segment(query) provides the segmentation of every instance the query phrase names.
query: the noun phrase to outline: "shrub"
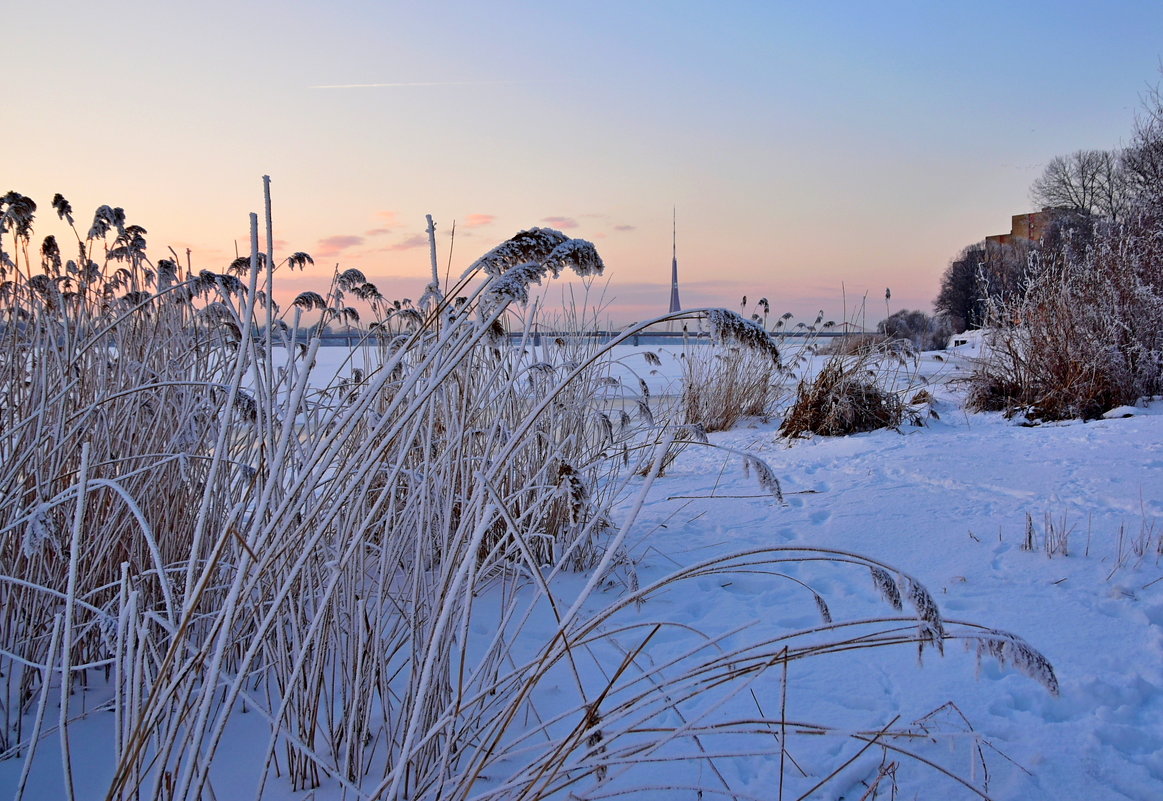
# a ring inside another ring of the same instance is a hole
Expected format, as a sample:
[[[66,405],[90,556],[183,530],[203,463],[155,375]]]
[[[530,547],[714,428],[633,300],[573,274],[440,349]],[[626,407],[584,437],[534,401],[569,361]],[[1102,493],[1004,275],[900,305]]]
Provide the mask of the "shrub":
[[[1043,254],[1043,261],[1018,297],[994,298],[990,307],[995,329],[991,347],[971,378],[970,407],[979,410],[1023,411],[1036,419],[1093,418],[1114,407],[1163,390],[1163,284],[1160,280],[1160,241],[1163,231],[1158,219],[1144,214],[1131,223],[1107,227],[1095,233],[1094,242],[1077,249],[1069,239],[1055,250]]]
[[[839,436],[885,428],[898,428],[906,422],[919,425],[923,419],[912,404],[906,404],[901,397],[910,387],[916,372],[915,354],[903,352],[891,342],[876,345],[856,356],[832,355],[815,376],[806,377],[799,382],[794,399],[780,426],[780,436],[795,438],[813,434]]]

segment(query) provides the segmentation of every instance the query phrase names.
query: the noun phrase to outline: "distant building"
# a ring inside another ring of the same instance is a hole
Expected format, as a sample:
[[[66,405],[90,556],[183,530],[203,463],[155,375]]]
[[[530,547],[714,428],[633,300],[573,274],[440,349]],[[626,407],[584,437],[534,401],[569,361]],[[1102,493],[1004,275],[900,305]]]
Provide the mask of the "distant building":
[[[1076,213],[1069,209],[1048,207],[1036,212],[1013,215],[1011,219],[1011,233],[986,236],[986,244],[1011,245],[1016,244],[1016,240],[1023,240],[1041,243],[1049,231],[1053,223],[1063,217]]]

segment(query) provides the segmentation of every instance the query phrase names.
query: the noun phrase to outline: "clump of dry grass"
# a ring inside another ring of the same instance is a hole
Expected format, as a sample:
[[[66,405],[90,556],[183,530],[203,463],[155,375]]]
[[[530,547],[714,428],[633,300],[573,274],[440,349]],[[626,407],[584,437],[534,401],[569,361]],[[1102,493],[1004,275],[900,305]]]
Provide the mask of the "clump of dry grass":
[[[824,355],[843,356],[861,356],[875,351],[891,340],[886,334],[866,333],[851,333],[832,338],[819,352]]]
[[[766,418],[777,398],[783,372],[764,354],[755,352],[741,345],[719,346],[709,343],[694,343],[683,349],[683,387],[680,400],[683,422],[700,425],[707,432],[730,430],[746,417]]]
[[[724,309],[710,309],[706,317],[710,330],[710,341],[688,341],[682,355],[683,360],[682,391],[680,401],[683,422],[700,426],[707,432],[731,429],[744,417],[764,417],[769,413],[786,370],[776,341],[759,322]]]
[[[810,434],[841,436],[884,428],[899,428],[905,424],[922,425],[923,419],[917,408],[932,397],[915,393],[916,371],[915,355],[894,341],[853,356],[832,355],[814,376],[806,377],[799,382],[794,400],[780,426],[780,435],[792,439]],[[913,392],[913,402],[907,403],[901,397]]]
[[[771,332],[765,326],[768,304],[766,299],[760,299],[759,304],[765,315],[754,314],[750,319],[724,309],[707,309],[706,320],[710,332],[709,342],[701,340],[687,341],[683,354],[682,391],[680,401],[683,422],[699,425],[707,432],[731,429],[746,417],[768,418],[784,397],[795,372],[818,348],[817,333],[831,327],[832,323],[822,324],[822,312],[811,325],[790,322],[793,316],[789,313],[777,319]],[[777,336],[783,337],[782,343],[793,342],[786,350]]]

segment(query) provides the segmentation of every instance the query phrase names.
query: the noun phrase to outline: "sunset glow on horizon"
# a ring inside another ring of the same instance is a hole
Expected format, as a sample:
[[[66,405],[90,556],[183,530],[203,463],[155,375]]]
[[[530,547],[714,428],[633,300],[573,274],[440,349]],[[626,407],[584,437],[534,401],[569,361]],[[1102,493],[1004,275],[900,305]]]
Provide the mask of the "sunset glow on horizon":
[[[343,0],[327,6],[305,2],[66,2],[22,3],[7,11],[8,127],[0,191],[15,190],[38,202],[37,237],[62,230],[49,204],[57,191],[71,201],[81,227],[99,204],[124,207],[129,221],[144,226],[153,259],[190,251],[194,268],[220,271],[248,247],[248,213],[262,210],[262,175],[272,176],[277,259],[306,250],[316,266],[284,277],[283,295],[325,284],[334,268],[358,267],[390,297],[419,297],[430,270],[425,213],[437,221],[440,269],[457,277],[475,258],[521,229],[542,225],[594,242],[609,268],[603,298],[613,325],[664,313],[668,302],[673,210],[677,210],[677,251],[684,304],[739,307],[741,296],[769,298],[773,311],[839,319],[866,298],[869,325],[885,315],[884,289],[892,289],[892,307],[930,310],[942,271],[960,247],[1009,229],[1010,215],[1032,210],[1027,190],[1050,158],[1079,149],[1115,147],[1129,139],[1142,92],[1161,78],[1163,6],[1155,2],[977,4],[732,2],[422,3]]]

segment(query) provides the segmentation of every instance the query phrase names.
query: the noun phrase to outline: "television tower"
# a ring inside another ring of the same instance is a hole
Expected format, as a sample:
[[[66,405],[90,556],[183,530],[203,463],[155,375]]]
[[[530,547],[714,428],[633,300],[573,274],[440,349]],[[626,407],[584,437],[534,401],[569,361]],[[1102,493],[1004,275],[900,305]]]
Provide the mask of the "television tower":
[[[672,267],[671,288],[669,312],[673,313],[681,311],[681,307],[679,295],[677,262],[676,249],[676,211],[672,210]]]

